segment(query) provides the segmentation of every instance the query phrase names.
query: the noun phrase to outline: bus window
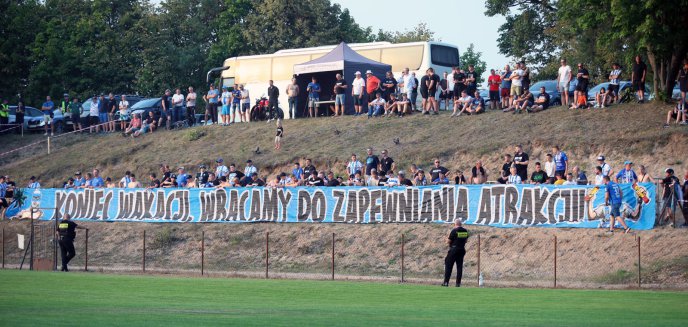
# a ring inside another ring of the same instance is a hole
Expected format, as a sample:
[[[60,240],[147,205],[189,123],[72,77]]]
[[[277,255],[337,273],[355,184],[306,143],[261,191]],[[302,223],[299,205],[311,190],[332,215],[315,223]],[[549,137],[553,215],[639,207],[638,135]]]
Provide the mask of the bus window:
[[[433,65],[449,67],[459,66],[459,54],[457,48],[440,45],[435,44],[431,44],[431,61]]]
[[[410,46],[389,48],[383,48],[380,62],[392,65],[392,71],[397,72],[401,71],[405,68],[409,68],[411,70],[418,70],[422,64],[423,54],[423,45],[414,45]]]
[[[370,49],[368,50],[356,50],[358,53],[367,58],[376,61],[380,62],[380,49]]]
[[[294,65],[301,64],[310,61],[310,55],[296,55],[294,56],[277,57],[273,58],[272,67],[272,79],[276,81],[279,80],[291,80],[294,73]]]
[[[256,58],[252,59],[242,59],[237,68],[235,77],[237,77],[239,83],[266,82],[271,79],[271,73],[272,71],[271,66],[272,58]]]

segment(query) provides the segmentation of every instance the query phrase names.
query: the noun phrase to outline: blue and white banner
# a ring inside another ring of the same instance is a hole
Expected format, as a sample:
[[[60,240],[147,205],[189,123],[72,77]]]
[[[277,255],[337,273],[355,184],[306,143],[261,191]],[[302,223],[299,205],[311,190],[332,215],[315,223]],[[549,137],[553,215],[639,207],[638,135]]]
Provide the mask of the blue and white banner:
[[[446,223],[458,218],[468,224],[501,227],[521,227],[530,226],[595,228],[609,224],[610,207],[604,205],[605,187],[533,185],[454,185],[419,187],[329,187],[190,189],[106,189],[68,190],[60,189],[24,190],[27,198],[22,209],[28,209],[32,201],[40,203],[40,208],[56,208],[43,210],[40,220],[48,220],[68,214],[75,220],[139,222],[225,222],[232,223],[255,222],[353,223]],[[621,184],[623,194],[622,215],[632,229],[650,229],[654,226],[656,208],[654,184]]]

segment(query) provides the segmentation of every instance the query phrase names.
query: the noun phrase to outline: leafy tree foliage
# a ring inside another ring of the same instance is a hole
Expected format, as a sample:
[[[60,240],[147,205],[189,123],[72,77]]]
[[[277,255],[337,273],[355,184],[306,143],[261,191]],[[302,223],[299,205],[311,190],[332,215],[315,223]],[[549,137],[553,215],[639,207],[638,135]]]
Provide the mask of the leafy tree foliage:
[[[473,42],[463,52],[460,56],[460,62],[462,67],[466,69],[470,65],[474,66],[476,72],[478,73],[477,84],[481,84],[484,82],[484,78],[481,75],[485,72],[487,67],[486,62],[481,59],[482,53],[475,51]]]

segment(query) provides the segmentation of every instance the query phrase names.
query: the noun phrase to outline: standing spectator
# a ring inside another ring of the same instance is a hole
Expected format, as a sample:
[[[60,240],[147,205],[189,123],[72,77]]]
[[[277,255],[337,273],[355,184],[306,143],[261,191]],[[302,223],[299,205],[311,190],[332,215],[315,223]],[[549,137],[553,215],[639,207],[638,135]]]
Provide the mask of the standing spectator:
[[[647,71],[647,67],[645,63],[644,63],[639,55],[635,55],[635,61],[632,67],[632,78],[631,78],[633,86],[637,94],[638,99],[638,103],[644,103],[645,85],[645,80]]]
[[[471,95],[474,94],[477,89],[477,80],[479,77],[479,73],[475,71],[474,64],[473,66],[472,64],[468,66],[468,72],[466,72],[466,79],[465,79],[467,94]]]
[[[529,158],[528,154],[524,152],[521,145],[516,145],[516,152],[514,156],[514,165],[516,169],[517,173],[521,178],[522,182],[527,180]]]
[[[17,134],[21,134],[23,130],[23,126],[25,113],[25,105],[23,97],[20,95],[18,95],[18,101],[16,110],[15,115],[15,123],[21,127],[15,129],[16,133]]]
[[[321,90],[320,85],[317,81],[317,78],[313,75],[312,80],[307,86],[308,98],[309,117],[317,117],[318,113],[318,107],[316,103],[319,101],[319,97]]]
[[[288,103],[289,117],[292,119],[296,118],[296,115],[298,107],[298,98],[300,91],[297,81],[295,77],[293,77],[290,84],[287,87],[286,91],[288,98]],[[242,119],[243,122],[243,116]]]
[[[229,169],[223,163],[223,158],[218,158],[216,161],[216,166],[215,175],[219,178],[223,177],[227,177],[229,173]]]
[[[99,169],[94,169],[92,174],[91,185],[92,188],[103,188],[105,185],[103,178],[100,176],[100,172]]]
[[[553,157],[555,165],[555,174],[560,173],[562,177],[565,176],[568,171],[568,158],[566,154],[560,150],[559,146],[554,146],[553,149]]]
[[[506,154],[502,157],[504,158],[504,162],[501,169],[500,173],[508,175],[510,173],[510,169],[514,164],[512,158],[513,157],[509,154]]]
[[[684,118],[683,122],[686,122],[685,116],[686,108],[685,109],[686,101],[686,94],[688,91],[688,61],[685,61],[681,70],[680,68],[677,78],[677,82],[679,86],[680,93],[681,95],[679,105],[680,103],[680,109],[684,114]]]
[[[232,93],[232,101],[230,109],[229,118],[228,124],[231,124],[237,121],[236,115],[242,115],[242,91],[240,85],[235,84]]]
[[[304,171],[301,167],[299,162],[295,162],[294,164],[294,168],[292,170],[292,175],[298,180],[303,180],[304,178]]]
[[[412,87],[410,100],[411,102],[413,111],[420,112],[420,111],[417,107],[417,98],[418,94],[419,82],[417,78],[416,77],[415,72],[411,72],[411,78],[413,81],[413,85]]]
[[[354,116],[360,116],[362,113],[362,106],[364,101],[363,97],[364,89],[366,85],[365,80],[361,76],[361,71],[356,71],[354,80],[352,83],[352,96],[354,103],[355,112]]]
[[[31,176],[29,180],[29,184],[28,184],[27,188],[32,189],[36,189],[41,188],[41,186],[39,182],[38,182],[36,177],[35,176]]]
[[[497,75],[494,69],[491,69],[490,74],[488,78],[488,82],[490,105],[490,109],[494,110],[498,108],[498,104],[500,100],[499,88],[501,81],[501,76]]]
[[[172,114],[173,112],[172,117],[173,123],[184,120],[183,119],[183,115],[184,96],[181,92],[181,88],[176,88],[175,93],[172,97],[172,107],[173,109]]]
[[[243,84],[239,84],[240,96],[240,104],[241,106],[240,111],[236,111],[239,116],[241,122],[248,122],[249,120],[250,99],[250,95],[249,90],[245,89]],[[294,116],[291,117],[294,118]]]
[[[105,132],[111,133],[115,131],[116,125],[115,118],[115,114],[118,109],[118,105],[116,100],[113,94],[111,93],[110,92],[107,101],[108,124],[103,127],[107,128]]]
[[[617,63],[612,64],[612,70],[609,75],[608,98],[610,104],[617,103],[620,98],[619,94],[620,90],[619,85],[621,78],[622,73],[621,66]],[[607,106],[604,102],[602,107]]]
[[[453,83],[452,87],[453,95],[454,100],[458,99],[466,88],[466,76],[463,71],[458,67],[454,67],[453,70]]]
[[[429,77],[426,70],[426,74],[424,74],[421,78],[419,85],[420,92],[422,100],[421,101],[421,108],[420,110],[425,114],[427,110],[428,102],[428,93]]]
[[[157,125],[162,128],[164,121],[167,130],[171,129],[172,117],[172,112],[173,110],[171,104],[171,91],[168,89],[166,89],[163,96],[161,98],[161,108],[162,106],[161,115],[159,121]]]
[[[671,168],[667,168],[665,171],[665,178],[659,183],[663,188],[662,204],[659,219],[666,221],[673,219],[675,215],[677,200],[681,199],[680,198],[679,194],[681,190],[680,186],[680,182],[676,176],[674,176],[674,170]],[[665,210],[667,211],[666,216],[665,215]]]
[[[126,121],[130,119],[129,114],[128,116],[129,107],[129,103],[125,95],[121,95],[121,99],[118,106],[119,108],[119,113],[120,129],[123,133],[126,129]]]
[[[197,96],[195,92],[193,87],[189,86],[188,89],[188,93],[186,97],[186,118],[189,125],[189,126],[193,126],[195,124],[196,102]]]
[[[638,181],[638,177],[635,172],[635,171],[632,170],[632,166],[633,162],[628,160],[624,162],[624,169],[618,172],[614,179],[615,183],[625,183],[632,184]]]
[[[10,112],[9,107],[8,101],[9,100],[5,99],[1,101],[0,102],[0,114],[0,129],[5,129],[9,127],[9,115]]]
[[[541,163],[536,161],[535,166],[535,171],[532,173],[531,178],[531,183],[534,184],[543,184],[547,183],[548,179],[546,172],[542,170]]]
[[[488,174],[488,172],[484,169],[482,165],[482,161],[479,160],[473,168],[472,166],[471,175],[471,183],[474,184],[483,184],[487,182]]]
[[[522,87],[523,91],[531,89],[530,88],[531,81],[530,78],[530,71],[529,67],[527,67],[524,61],[520,61],[520,68],[523,72],[521,80],[522,82]]]
[[[522,79],[523,71],[521,68],[519,63],[515,63],[515,69],[512,73],[510,79],[512,83],[510,91],[511,105],[515,103],[516,98],[523,94],[522,83]]]
[[[227,86],[222,86],[223,91],[221,94],[221,108],[220,115],[222,123],[222,126],[228,126],[229,124],[230,109],[232,94],[233,93],[229,92],[229,91]]]
[[[650,183],[654,181],[654,180],[651,175],[648,174],[647,171],[646,167],[644,165],[640,165],[640,173],[638,176],[638,183]]]
[[[258,170],[257,169],[253,164],[252,160],[248,159],[250,160],[247,160],[246,165],[244,171],[244,175],[247,176],[253,176],[253,174],[257,174]]]
[[[71,117],[73,130],[76,132],[76,131],[80,131],[82,128],[81,121],[82,107],[80,103],[78,103],[77,97],[73,98],[71,103],[69,103],[68,108]]]
[[[100,132],[98,127],[102,127],[102,132],[107,132],[108,130],[108,123],[107,125],[108,119],[108,101],[103,94],[101,94],[98,99],[98,117],[96,132]]]
[[[562,103],[563,106],[568,106],[570,103],[568,94],[570,82],[572,78],[572,72],[571,68],[567,63],[566,59],[562,59],[560,62],[560,67],[558,71],[557,80],[557,86],[559,91],[561,95]]]
[[[433,68],[429,68],[428,71],[429,80],[428,85],[428,90],[429,108],[426,114],[429,114],[429,110],[433,110],[434,115],[439,115],[439,109],[438,104],[435,97],[436,97],[437,89],[440,81],[440,77],[435,72]]]
[[[584,67],[583,63],[579,63],[578,66],[577,79],[577,83],[576,88],[574,92],[574,99],[577,99],[582,96],[586,98],[587,102],[587,92],[589,81],[589,74],[588,70]]]
[[[124,176],[121,179],[118,184],[118,187],[123,188],[128,188],[128,186],[131,181],[131,173],[130,171],[126,171]]]
[[[350,175],[354,175],[357,173],[355,172],[360,172],[363,168],[363,166],[361,162],[357,160],[357,158],[356,154],[352,154],[351,157],[351,161],[347,163],[347,173]]]
[[[550,184],[554,182],[554,177],[556,169],[556,166],[553,160],[553,155],[548,153],[546,156],[545,168],[545,172],[548,177],[548,183],[551,183]]]
[[[533,104],[527,111],[530,112],[536,112],[544,110],[548,108],[550,103],[550,96],[546,91],[545,87],[543,85],[540,89],[540,92]]]
[[[440,177],[440,173],[445,174],[446,174],[450,171],[448,169],[440,165],[440,160],[435,158],[433,167],[430,171],[431,177],[432,182],[436,180]]]
[[[382,175],[388,171],[392,171],[396,169],[396,164],[393,158],[389,157],[388,154],[388,150],[386,149],[381,152],[381,154],[382,158],[380,159],[378,173],[379,171]]]
[[[277,128],[274,142],[275,144],[275,150],[280,150],[281,148],[281,142],[282,138],[284,135],[284,130],[283,128],[281,119],[278,118],[276,121]]]
[[[454,82],[450,82],[448,76],[449,76],[448,72],[444,72],[443,77],[440,82],[440,96],[439,94],[440,102],[440,108],[442,103],[446,104],[445,105],[445,110],[449,110],[449,105],[452,100],[453,96],[453,91],[448,87]]]
[[[604,177],[605,177],[602,172],[602,167],[600,166],[596,166],[595,168],[594,185],[598,186],[603,184],[604,182]]]
[[[43,114],[44,128],[45,132],[44,135],[48,136],[48,129],[50,128],[51,132],[51,136],[54,135],[54,125],[52,121],[53,119],[55,106],[50,96],[46,96],[46,100],[43,104],[41,108]]]
[[[601,168],[601,171],[603,176],[613,176],[613,171],[611,167],[608,163],[605,162],[605,158],[606,159],[604,155],[601,155],[597,157],[597,160],[598,164]]]
[[[582,171],[580,169],[578,166],[574,166],[571,174],[573,178],[573,179],[577,185],[587,185],[588,183],[586,174]]]
[[[303,168],[303,175],[302,179],[304,180],[309,178],[311,176],[315,176],[317,175],[317,171],[316,167],[312,164],[312,160],[307,158],[305,164]]]
[[[623,193],[619,185],[611,181],[609,176],[604,176],[604,183],[606,184],[605,201],[605,205],[607,206],[611,205],[610,220],[610,228],[609,232],[614,232],[614,226],[617,221],[622,225],[624,229],[624,233],[628,233],[630,229],[626,224],[623,217],[621,215],[620,210],[621,204],[622,206]]]
[[[367,70],[366,73],[367,78],[366,79],[366,92],[368,95],[368,102],[369,104],[375,100],[376,98],[376,94],[378,90],[380,87],[380,80],[375,76],[373,74],[371,70]]]
[[[517,168],[514,166],[513,165],[510,169],[510,175],[509,175],[506,183],[509,184],[520,184],[522,183],[522,179],[517,173]]]
[[[211,124],[217,123],[217,107],[219,92],[215,90],[214,85],[211,84],[207,93],[204,97],[204,99],[206,102],[205,122],[207,125],[210,117]]]
[[[394,94],[396,90],[397,82],[393,75],[394,74],[390,71],[389,71],[385,73],[385,78],[383,79],[380,87],[383,93],[383,97],[386,101],[390,101],[390,95]]]
[[[373,154],[373,148],[369,148],[365,151],[367,151],[366,163],[365,174],[366,176],[370,176],[373,169],[377,169],[379,167],[380,163],[378,156]]]
[[[6,177],[2,175],[0,175],[0,221],[4,221],[5,219],[6,210],[9,206],[9,202],[7,199],[7,194],[8,186],[6,182]]]
[[[501,83],[501,109],[507,109],[510,105],[510,91],[512,82],[511,81],[511,74],[510,66],[506,65],[503,72],[502,71],[500,75]]]
[[[344,115],[345,103],[345,98],[346,90],[348,87],[347,83],[344,79],[340,73],[336,74],[336,79],[334,89],[334,93],[336,94],[335,101],[335,111],[334,115],[335,117]]]
[[[401,93],[405,93],[406,94],[408,99],[412,99],[413,95],[413,90],[416,86],[415,78],[413,75],[409,74],[409,68],[404,68],[402,71],[401,80],[401,84],[400,82],[399,86],[401,89]]]

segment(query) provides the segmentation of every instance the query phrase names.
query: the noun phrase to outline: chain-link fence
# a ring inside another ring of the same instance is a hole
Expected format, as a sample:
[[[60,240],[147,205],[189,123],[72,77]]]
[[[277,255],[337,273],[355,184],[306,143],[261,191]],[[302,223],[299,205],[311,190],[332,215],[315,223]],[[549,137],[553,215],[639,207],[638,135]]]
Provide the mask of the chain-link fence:
[[[77,254],[70,264],[70,270],[187,275],[223,277],[359,280],[440,284],[443,276],[446,247],[444,229],[422,225],[400,225],[394,229],[377,230],[375,226],[349,226],[348,230],[321,226],[256,224],[239,228],[212,228],[219,225],[199,225],[188,227],[172,224],[148,224],[143,229],[137,224],[117,224],[114,232],[80,231],[75,242]],[[688,288],[688,256],[682,250],[688,248],[688,238],[678,232],[658,234],[653,231],[637,234],[565,231],[560,233],[552,230],[532,236],[524,230],[506,233],[485,228],[476,228],[468,239],[463,266],[463,284],[468,286],[501,287],[630,288]],[[2,264],[5,269],[30,269],[30,224],[22,222],[2,225]],[[54,228],[48,221],[35,224],[34,269],[44,269],[47,262],[51,270],[55,259],[51,235]],[[23,235],[23,250],[18,235]]]

